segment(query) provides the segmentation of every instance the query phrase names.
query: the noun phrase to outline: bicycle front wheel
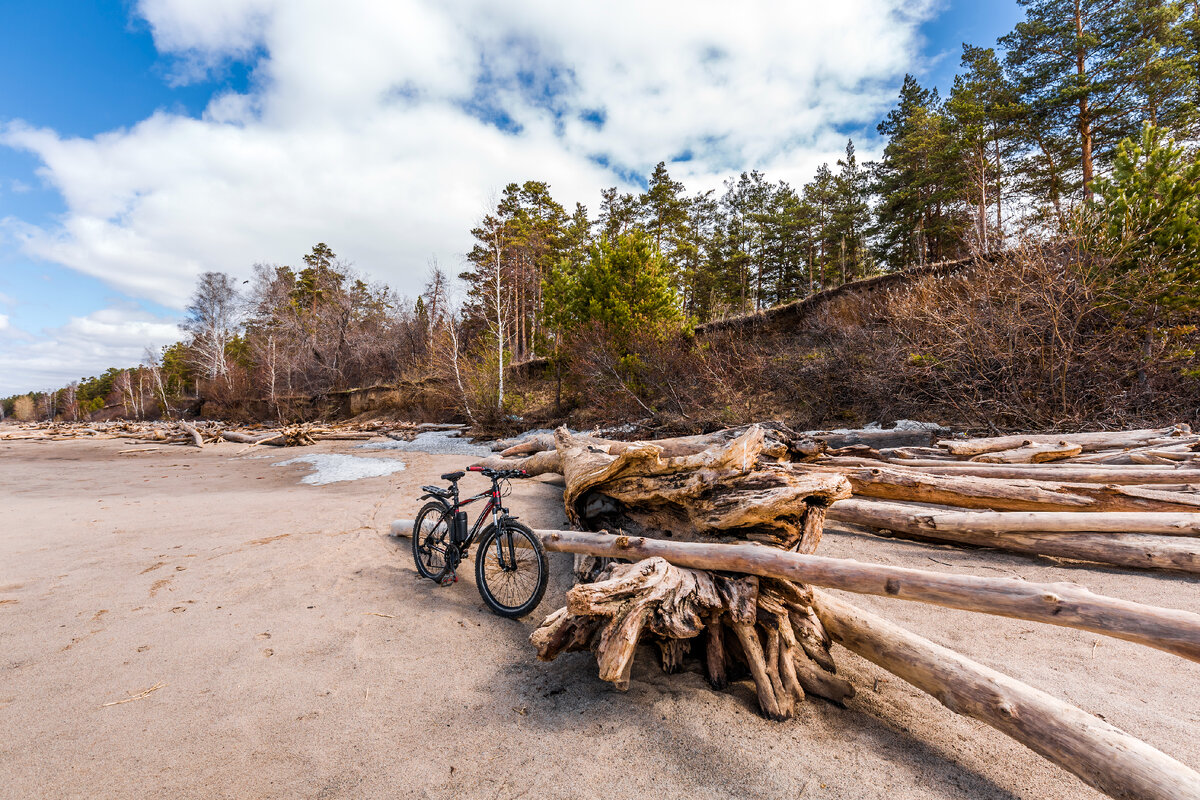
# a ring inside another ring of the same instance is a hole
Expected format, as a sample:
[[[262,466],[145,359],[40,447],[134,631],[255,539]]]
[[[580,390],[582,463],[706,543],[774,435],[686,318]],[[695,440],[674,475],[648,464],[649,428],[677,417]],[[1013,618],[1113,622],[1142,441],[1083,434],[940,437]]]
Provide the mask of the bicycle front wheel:
[[[412,540],[412,550],[415,564],[418,571],[423,577],[439,582],[453,570],[448,548],[452,547],[450,531],[450,514],[440,503],[432,502],[425,505],[417,515],[414,525]]]
[[[543,546],[537,536],[526,526],[511,520],[507,520],[498,525],[490,526],[478,546],[475,559],[477,585],[483,599],[494,614],[510,618],[522,617],[534,610],[543,598],[548,582],[548,565]]]

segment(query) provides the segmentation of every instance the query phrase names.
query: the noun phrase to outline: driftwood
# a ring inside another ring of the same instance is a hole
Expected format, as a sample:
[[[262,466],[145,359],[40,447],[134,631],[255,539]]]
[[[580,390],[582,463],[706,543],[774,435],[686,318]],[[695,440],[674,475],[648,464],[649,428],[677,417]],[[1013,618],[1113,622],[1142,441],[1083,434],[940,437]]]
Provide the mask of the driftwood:
[[[979,512],[863,500],[849,500],[837,504],[828,511],[829,519],[925,540],[945,541],[1038,555],[1043,555],[1145,569],[1161,569],[1200,574],[1200,540],[1194,538],[1200,530],[1200,515],[1146,514],[1089,514],[1021,512]],[[1113,524],[1113,518],[1124,517],[1146,531],[1141,533],[1075,531],[1113,526],[1127,532],[1132,525]]]
[[[890,465],[897,468],[915,468],[925,475],[960,476],[974,476],[998,479],[1025,480],[1040,480],[1077,483],[1096,483],[1118,485],[1167,483],[1172,484],[1188,480],[1189,475],[1200,481],[1200,468],[1179,466],[1164,468],[1140,465],[1078,465],[1071,463],[1048,465],[989,465],[976,462],[921,461],[899,461]],[[878,467],[879,463],[859,458],[830,458],[820,464],[833,466]]]
[[[690,456],[666,457],[655,443],[620,443],[609,448],[591,444],[560,429],[556,436],[565,481],[564,504],[571,522],[585,529],[618,529],[636,534],[688,540],[748,540],[811,553],[819,541],[824,511],[831,502],[851,495],[850,484],[840,475],[795,470],[773,461],[780,455],[757,425],[737,437]]]
[[[568,605],[549,617],[534,636],[541,658],[549,659],[566,650],[589,649],[595,653],[602,678],[625,686],[637,641],[653,641],[661,652],[664,669],[673,670],[690,650],[690,641],[704,632],[704,658],[713,686],[723,685],[729,675],[748,670],[756,685],[762,710],[769,718],[788,718],[806,690],[843,700],[851,688],[834,675],[827,640],[811,612],[808,587],[783,580],[734,577],[677,567],[653,558],[631,566],[589,556],[576,557],[576,577],[580,582],[568,596]],[[782,550],[812,553],[820,541],[826,506],[851,494],[848,482],[838,474],[796,471],[779,462],[792,452],[784,438],[757,425],[736,434],[651,442],[609,442],[557,430],[555,455],[565,481],[564,504],[573,525],[587,529],[614,528],[672,541],[757,542]],[[538,459],[550,465],[553,457],[546,451],[528,456],[520,463],[528,470]]]
[[[180,422],[179,424],[181,428],[189,434],[193,441],[194,445],[198,448],[203,448],[203,441],[201,436],[196,427],[186,422]]]
[[[817,465],[795,463],[812,457],[785,437],[751,427],[733,437],[714,435],[699,443],[675,443],[670,455],[656,442],[614,442],[556,431],[553,450],[517,449],[525,457],[490,459],[491,465],[562,474],[566,513],[578,531],[540,531],[546,549],[575,553],[578,584],[569,591],[566,606],[549,615],[530,638],[543,660],[574,649],[594,652],[601,678],[625,688],[639,643],[655,646],[663,669],[674,672],[688,656],[699,658],[715,688],[744,674],[753,681],[762,713],[773,719],[788,718],[808,693],[844,702],[854,688],[837,674],[829,646],[835,639],[939,698],[947,707],[991,724],[1114,797],[1200,797],[1200,777],[1168,756],[1059,700],[888,624],[810,587],[825,586],[1082,629],[1150,645],[1200,662],[1200,616],[1095,595],[1074,584],[1040,584],[866,564],[814,556],[825,516],[925,538],[1134,566],[1179,569],[1200,574],[1200,507],[1178,474],[1158,488],[1150,470],[1079,465],[1091,475],[1136,474],[1130,481],[998,480],[993,470],[1048,470],[1073,469],[1060,466],[957,464],[923,450],[883,454],[863,443],[848,451],[881,459],[912,455],[903,469],[880,465],[847,469],[841,452]],[[1057,452],[1107,452],[1114,440],[1085,439]],[[1187,433],[1178,427],[1137,437],[1140,447],[1164,447],[1160,440]],[[941,475],[907,466],[918,461],[982,473]],[[1022,441],[985,451],[1047,450]],[[949,509],[910,502],[932,499],[955,504]],[[883,499],[846,499],[849,489],[861,498],[873,493]],[[1131,525],[1159,533],[1128,533]],[[1025,460],[1011,452],[996,460]]]
[[[1068,434],[1029,434],[960,440],[940,440],[936,444],[956,456],[973,456],[1023,447],[1034,443],[1051,444],[1066,443],[1079,445],[1083,451],[1088,452],[1141,446],[1157,440],[1167,440],[1190,435],[1192,430],[1186,425],[1181,424],[1165,428],[1127,431],[1095,432]]]
[[[1200,800],[1200,775],[1183,764],[1104,721],[1051,696],[821,591],[815,595],[815,613],[834,640],[934,697],[953,712],[981,720],[1079,777],[1083,782],[1115,798],[1144,798],[1156,800]]]
[[[1200,661],[1200,614],[1155,607],[1095,594],[1074,583],[1039,584],[1020,580],[950,574],[789,552],[751,545],[693,543],[588,532],[541,530],[536,532],[547,550],[637,560],[661,558],[681,567],[748,574],[866,594],[889,597],[1091,631],[1165,650],[1194,661]]]
[[[1057,443],[1049,442],[1032,442],[1016,448],[995,452],[990,452],[975,456],[970,460],[978,462],[1004,464],[1052,462],[1079,455],[1082,451],[1082,445],[1062,441]]]
[[[1200,512],[1200,499],[1142,488],[1133,489],[1115,484],[1098,486],[1092,484],[1026,480],[1004,480],[970,475],[933,475],[925,471],[884,466],[842,467],[815,466],[807,469],[839,472],[847,477],[856,496],[919,502],[968,508],[1016,511],[1074,510],[1079,511],[1174,511],[1186,513]]]
[[[1035,583],[1022,580],[947,573],[788,552],[762,546],[682,542],[590,532],[555,530],[534,530],[547,551],[640,561],[657,558],[690,569],[754,575],[863,594],[894,598],[1090,631],[1160,649],[1200,663],[1200,614],[1148,605],[1096,594],[1076,583]],[[413,520],[394,520],[390,532],[396,536],[412,536]]]
[[[596,655],[601,679],[627,689],[636,646],[645,638],[655,638],[664,671],[677,671],[693,640],[704,633],[704,660],[711,685],[722,689],[734,670],[748,671],[756,685],[760,708],[771,719],[788,719],[807,691],[839,702],[854,694],[851,685],[835,676],[828,638],[811,608],[811,590],[788,582],[746,576],[736,577],[677,567],[660,558],[650,558],[633,564],[609,564],[595,582],[575,585],[567,594],[568,605],[550,615],[530,637],[541,660],[551,660],[563,651],[591,649]]]

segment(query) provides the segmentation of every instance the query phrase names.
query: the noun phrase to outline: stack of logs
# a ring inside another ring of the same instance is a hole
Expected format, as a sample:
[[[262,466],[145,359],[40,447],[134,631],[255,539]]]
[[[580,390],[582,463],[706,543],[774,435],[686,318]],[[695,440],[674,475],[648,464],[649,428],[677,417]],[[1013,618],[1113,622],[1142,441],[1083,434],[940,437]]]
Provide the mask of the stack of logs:
[[[796,433],[776,424],[766,431],[796,469],[846,477],[854,497],[839,501],[827,510],[830,519],[885,535],[996,548],[1007,551],[1130,567],[1200,574],[1200,439],[1184,424],[1161,429],[940,440],[934,443],[931,433],[868,431],[861,436],[873,444],[843,444],[856,438],[845,434]],[[561,472],[553,435],[539,435],[516,444],[489,461],[496,464],[523,464],[531,473]],[[661,440],[655,444],[678,448],[727,439],[746,429],[738,428],[703,436]],[[890,441],[912,441],[924,435],[930,440],[925,446],[882,446]],[[606,441],[583,435],[582,440]]]
[[[1196,440],[1185,427],[1076,438],[997,440],[946,441],[926,450],[855,446],[833,449],[825,439],[758,425],[700,436],[645,442],[617,442],[561,430],[516,444],[481,465],[563,475],[565,512],[577,531],[540,531],[546,549],[575,553],[576,584],[567,594],[567,604],[547,617],[530,638],[543,660],[574,649],[594,652],[602,679],[627,687],[637,645],[653,644],[665,671],[675,671],[688,656],[699,657],[714,688],[743,675],[753,680],[762,712],[773,719],[786,719],[808,693],[843,703],[855,689],[837,674],[830,647],[834,640],[940,699],[948,708],[995,726],[1113,797],[1200,797],[1200,774],[1095,717],[901,628],[814,587],[823,586],[1074,627],[1144,643],[1200,662],[1200,615],[1098,596],[1075,584],[1044,584],[905,569],[815,556],[826,516],[858,525],[932,538],[1126,564],[1196,571],[1200,508],[1186,478]],[[1126,457],[1168,458],[1159,452],[1185,455],[1166,464],[1119,464]],[[1012,543],[1001,538],[1019,519],[1036,528]],[[1069,470],[1059,481],[1016,471]],[[975,516],[955,530],[945,524],[951,514]],[[1147,533],[1104,533],[1139,522]],[[1139,536],[1140,559],[1123,542]],[[958,461],[998,453],[991,461]],[[1111,480],[1120,469],[1128,480]]]
[[[830,510],[831,519],[892,535],[988,547],[1017,552],[1141,568],[1200,573],[1200,453],[1200,439],[1185,424],[1162,429],[941,440],[934,447],[850,448],[814,459],[811,469],[844,475],[853,486],[854,498],[839,503]]]

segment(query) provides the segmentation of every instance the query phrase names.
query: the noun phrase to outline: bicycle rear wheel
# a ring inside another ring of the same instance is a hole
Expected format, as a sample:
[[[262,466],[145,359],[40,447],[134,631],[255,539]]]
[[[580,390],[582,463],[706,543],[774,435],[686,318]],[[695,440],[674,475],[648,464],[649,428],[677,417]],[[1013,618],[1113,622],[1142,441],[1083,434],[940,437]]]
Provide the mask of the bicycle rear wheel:
[[[525,526],[512,520],[506,520],[497,525],[492,525],[484,534],[475,555],[476,582],[482,598],[494,614],[510,618],[522,617],[534,610],[544,595],[548,581],[548,565],[543,546],[537,536]]]
[[[451,541],[451,518],[449,513],[440,503],[432,502],[425,505],[417,515],[414,525],[412,540],[412,551],[417,571],[424,577],[440,583],[453,569],[454,565],[449,550],[454,546]]]

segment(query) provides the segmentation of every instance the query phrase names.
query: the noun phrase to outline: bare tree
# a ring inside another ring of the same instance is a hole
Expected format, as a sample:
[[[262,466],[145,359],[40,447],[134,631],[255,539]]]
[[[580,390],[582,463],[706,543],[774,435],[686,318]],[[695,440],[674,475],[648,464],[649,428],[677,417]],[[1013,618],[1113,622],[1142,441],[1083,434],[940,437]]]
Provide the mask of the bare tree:
[[[148,346],[143,353],[143,364],[148,369],[156,393],[161,404],[163,416],[170,418],[171,414],[163,381],[160,361],[155,351]]]
[[[201,275],[187,311],[188,315],[182,327],[192,335],[191,347],[196,359],[196,366],[211,379],[224,376],[228,379],[229,370],[226,358],[226,348],[237,334],[240,324],[238,295],[234,279],[226,273],[206,272]]]

